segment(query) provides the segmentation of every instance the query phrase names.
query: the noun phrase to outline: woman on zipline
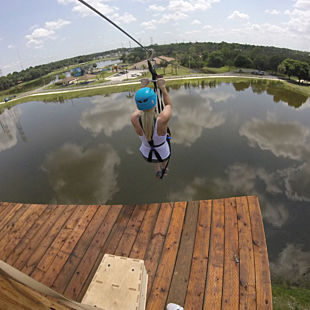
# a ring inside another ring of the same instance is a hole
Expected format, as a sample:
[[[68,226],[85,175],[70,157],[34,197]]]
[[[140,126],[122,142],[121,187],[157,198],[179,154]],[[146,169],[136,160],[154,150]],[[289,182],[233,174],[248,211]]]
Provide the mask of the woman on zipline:
[[[168,121],[170,120],[172,113],[172,105],[170,97],[165,86],[165,80],[161,78],[157,80],[157,85],[163,94],[164,108],[157,116],[156,111],[157,96],[153,89],[146,87],[150,81],[147,79],[141,79],[141,88],[136,92],[135,99],[137,107],[131,118],[131,121],[135,130],[141,141],[140,151],[146,160],[153,163],[156,171],[156,177],[161,178],[165,175],[167,175],[167,164],[171,153],[169,142],[167,136]]]

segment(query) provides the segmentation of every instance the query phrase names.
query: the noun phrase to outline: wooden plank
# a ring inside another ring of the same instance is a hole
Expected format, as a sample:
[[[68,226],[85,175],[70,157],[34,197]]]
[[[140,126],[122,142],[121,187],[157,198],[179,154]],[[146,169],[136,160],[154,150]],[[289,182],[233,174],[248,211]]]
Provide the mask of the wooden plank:
[[[29,275],[33,272],[36,267],[62,228],[70,217],[76,208],[73,204],[68,206],[59,206],[59,208],[64,208],[64,211],[60,213],[60,216],[58,216],[56,222],[54,222],[55,218],[48,222],[43,228],[42,234],[47,233],[40,241],[38,244],[32,242],[30,250],[27,255],[22,261],[18,260],[18,261],[15,265],[19,264],[23,264],[21,271]],[[29,252],[32,254],[29,256]]]
[[[101,262],[103,257],[106,253],[110,254],[114,254],[121,238],[127,226],[127,224],[135,208],[135,205],[124,205],[121,210],[117,219],[107,239],[96,258],[95,262],[84,283],[80,290],[79,294],[77,296],[77,300],[81,301],[98,267]]]
[[[115,252],[116,257],[117,256],[123,256],[128,257],[134,242],[136,238],[141,225],[145,214],[147,209],[147,205],[143,204],[145,205],[137,205],[128,223],[123,235]]]
[[[22,209],[23,204],[21,204],[9,203],[9,204],[5,210],[5,213],[0,218],[0,237],[2,233],[2,231],[5,225],[15,214],[21,207]],[[24,208],[25,210],[25,207]]]
[[[174,205],[173,212],[171,217],[171,221],[163,249],[162,255],[160,261],[156,274],[151,292],[148,300],[146,309],[151,310],[156,310],[165,308],[171,280],[173,273],[180,240],[182,231],[186,208],[186,202],[176,202]]]
[[[45,239],[46,234],[50,231],[59,217],[64,211],[61,206],[55,206],[55,208],[48,218],[42,223],[44,223],[37,232],[31,239],[26,238],[15,248],[16,254],[12,253],[12,257],[9,257],[8,259],[14,267],[20,270],[24,268],[26,263],[30,257],[35,257],[34,252]]]
[[[256,285],[257,309],[272,309],[272,300],[271,285],[269,265],[266,242],[265,237],[263,223],[259,205],[258,200],[256,196],[248,196],[248,200],[250,216],[252,231],[252,235],[254,247],[254,256],[256,275]]]
[[[132,258],[140,259],[144,259],[145,254],[151,237],[151,234],[155,224],[159,208],[159,204],[150,204],[147,208],[146,214],[145,214],[143,222],[136,239],[131,251],[130,256]]]
[[[64,293],[71,298],[76,299],[86,280],[99,254],[101,249],[109,235],[112,228],[122,208],[122,205],[115,205],[109,209],[109,211],[104,221],[97,232],[91,244],[82,259],[74,274],[71,279]]]
[[[175,303],[184,306],[186,294],[189,281],[190,271],[193,253],[196,229],[198,217],[199,201],[187,202],[186,213],[183,228],[179,249],[173,275],[167,300],[167,303]]]
[[[239,253],[238,230],[237,218],[236,199],[234,198],[229,198],[224,201],[224,218],[225,225],[224,234],[225,247],[224,264],[223,290],[222,305],[222,310],[239,309],[239,262],[240,264]]]
[[[66,223],[59,232],[58,234],[35,268],[31,275],[36,280],[41,282],[43,279],[45,274],[50,267],[54,260],[57,254],[75,227],[77,226],[80,219],[86,211],[86,206],[76,205],[74,211],[71,216]]]
[[[207,201],[200,201],[198,220],[198,223],[196,233],[194,249],[192,260],[191,272],[188,287],[184,308],[190,310],[203,309],[205,286],[207,273],[207,269],[209,252],[210,232],[211,226],[211,222],[212,200]]]
[[[60,310],[72,310],[72,308],[60,304],[54,297],[46,296],[27,286],[18,282],[14,279],[13,279],[8,275],[1,271],[0,272],[0,310],[13,310],[28,309],[45,310],[49,309]]]
[[[34,225],[36,221],[46,209],[48,205],[28,205],[27,209],[20,218],[16,221],[14,226],[8,231],[6,237],[4,235],[0,241],[0,247],[5,254],[2,256],[5,261],[17,245],[30,228]]]
[[[0,202],[0,219],[4,217],[12,206],[14,205],[12,204],[7,203],[9,202]]]
[[[239,241],[240,275],[240,310],[252,309],[256,309],[256,298],[255,275],[255,271],[254,258],[252,238],[251,227],[247,198],[245,197],[236,197],[237,207],[237,213],[238,225]]]
[[[160,207],[159,213],[157,219],[152,235],[149,246],[146,252],[145,259],[145,264],[148,275],[147,297],[148,295],[149,297],[153,283],[153,282],[158,265],[164,243],[168,229],[171,217],[173,207],[173,203],[162,203]]]
[[[19,258],[19,256],[23,254],[26,249],[33,238],[35,238],[40,230],[42,225],[51,217],[55,210],[57,206],[55,205],[48,205],[47,207],[38,219],[34,224],[27,232],[23,238],[22,238],[14,249],[8,256],[5,262],[11,265],[14,265],[15,261]]]
[[[110,206],[101,205],[92,219],[85,231],[81,237],[69,258],[65,264],[62,270],[58,275],[52,286],[52,288],[56,290],[61,293],[63,293],[70,280],[76,269],[83,256],[87,250],[96,233],[103,221],[110,207]]]
[[[224,199],[213,200],[211,231],[210,242],[210,250],[208,268],[206,290],[205,295],[204,310],[211,309],[216,310],[221,308],[223,278],[224,250]]]
[[[78,241],[87,227],[99,207],[96,205],[91,205],[89,206],[84,206],[85,211],[77,224],[72,231],[70,235],[66,240],[63,245],[60,249],[55,258],[53,262],[45,273],[43,278],[41,282],[48,286],[51,286],[59,273],[68,259]]]
[[[27,205],[21,204],[15,204],[6,215],[2,218],[0,218],[0,240],[3,236],[7,235],[7,233],[13,226],[14,228],[15,223],[26,210],[27,209]]]

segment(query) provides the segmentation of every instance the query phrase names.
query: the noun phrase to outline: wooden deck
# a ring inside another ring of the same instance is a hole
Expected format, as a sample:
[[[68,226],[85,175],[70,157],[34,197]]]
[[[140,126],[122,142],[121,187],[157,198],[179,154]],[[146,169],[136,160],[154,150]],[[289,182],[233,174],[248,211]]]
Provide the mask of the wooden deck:
[[[140,205],[34,205],[6,203],[0,203],[0,259],[68,297],[75,300],[81,300],[102,258],[105,253],[134,258],[144,259],[149,278],[147,300],[147,309],[164,310],[167,303],[172,302],[185,306],[185,310],[214,309],[272,309],[272,299],[269,266],[266,243],[259,204],[256,196],[247,196],[225,199]]]

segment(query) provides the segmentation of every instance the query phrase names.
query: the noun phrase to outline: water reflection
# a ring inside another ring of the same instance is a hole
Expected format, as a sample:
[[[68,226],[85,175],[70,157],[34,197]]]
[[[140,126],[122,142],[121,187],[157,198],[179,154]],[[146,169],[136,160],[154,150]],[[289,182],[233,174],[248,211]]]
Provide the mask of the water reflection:
[[[220,187],[223,192],[233,193],[237,195],[258,195],[262,211],[263,218],[270,224],[275,227],[282,227],[286,222],[289,216],[287,208],[281,202],[274,202],[272,195],[281,194],[283,191],[279,177],[276,173],[268,172],[267,169],[254,167],[244,163],[236,163],[225,169],[225,178],[216,178],[214,182],[216,187]],[[260,185],[263,184],[263,187]]]
[[[284,88],[280,82],[276,81],[271,83],[266,80],[249,80],[247,81],[235,82],[231,83],[236,91],[243,91],[247,89],[251,86],[253,92],[259,94],[265,92],[273,97],[273,102],[278,102],[282,101],[287,103],[291,106],[297,108],[301,107],[307,101],[308,97],[304,95],[294,91]]]
[[[128,125],[130,125],[130,116],[133,110],[133,106],[129,100],[124,101],[122,96],[119,94],[113,94],[108,97],[104,97],[104,101],[102,97],[96,97],[90,101],[94,104],[94,106],[85,110],[81,116],[80,125],[86,130],[90,130],[94,136],[97,136],[102,130],[105,135],[110,137],[113,133],[121,130]]]
[[[297,160],[310,160],[310,129],[297,122],[279,122],[273,115],[269,114],[266,120],[262,120],[254,118],[247,122],[240,128],[239,132],[241,136],[245,136],[248,140],[250,146],[254,147],[258,146],[263,150],[271,151],[277,157],[281,156]]]
[[[83,204],[94,203],[105,203],[113,198],[114,194],[118,191],[117,180],[118,176],[116,168],[120,164],[121,160],[117,153],[111,145],[104,145],[100,144],[96,147],[86,149],[79,145],[67,143],[65,145],[47,155],[43,163],[42,168],[48,175],[49,182],[55,193],[53,203]]]
[[[300,284],[306,283],[310,283],[310,271],[309,267],[310,257],[310,252],[304,251],[300,245],[288,244],[281,252],[278,257],[276,261],[270,263],[271,271],[273,277],[278,277],[287,281],[291,283]]]
[[[310,163],[305,163],[298,166],[285,169],[279,172],[284,181],[285,187],[285,193],[288,199],[294,201],[310,201]]]
[[[174,120],[173,133],[173,143],[180,144],[187,146],[191,145],[201,136],[203,129],[212,129],[220,126],[226,121],[225,111],[215,111],[212,105],[213,102],[224,102],[233,97],[232,93],[226,92],[220,92],[217,94],[212,93],[196,92],[190,94],[185,90],[179,90],[176,95],[172,95],[172,99],[175,105],[173,114],[176,119]]]
[[[301,107],[307,100],[308,97],[296,92],[291,91],[280,87],[269,87],[268,86],[267,91],[268,94],[273,96],[273,98],[274,102],[278,102],[283,101],[287,103],[291,106],[297,108]]]
[[[25,143],[27,140],[22,126],[20,122],[20,113],[21,115],[20,108],[16,107],[9,110],[5,110],[0,116],[0,152],[13,147],[17,144],[17,132]]]

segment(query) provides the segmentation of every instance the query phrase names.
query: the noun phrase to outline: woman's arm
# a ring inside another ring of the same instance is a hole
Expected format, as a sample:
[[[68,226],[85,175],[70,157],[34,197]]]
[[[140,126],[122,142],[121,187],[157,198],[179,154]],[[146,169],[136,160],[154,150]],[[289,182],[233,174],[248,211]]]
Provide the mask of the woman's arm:
[[[162,92],[165,106],[163,110],[159,115],[158,117],[159,117],[162,123],[166,123],[167,124],[172,114],[172,102],[165,85],[165,80],[163,79],[158,79],[157,84],[161,91]]]

